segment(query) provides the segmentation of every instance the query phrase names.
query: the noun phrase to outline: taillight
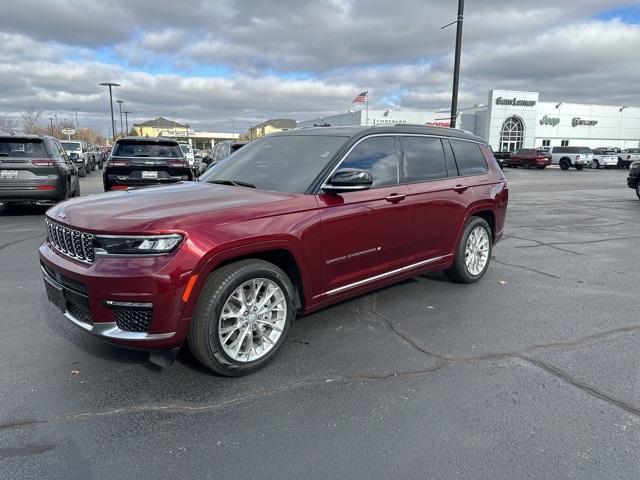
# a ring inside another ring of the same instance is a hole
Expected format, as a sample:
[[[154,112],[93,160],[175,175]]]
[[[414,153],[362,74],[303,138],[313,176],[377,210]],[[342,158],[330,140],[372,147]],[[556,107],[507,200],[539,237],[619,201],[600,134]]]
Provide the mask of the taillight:
[[[37,190],[46,191],[51,191],[56,190],[56,187],[52,185],[40,185],[36,187]]]
[[[111,187],[111,190],[127,190],[128,188],[128,186],[124,185],[115,185]]]
[[[106,164],[107,167],[121,167],[130,165],[128,160],[119,160],[109,159]]]
[[[53,166],[55,165],[53,161],[52,160],[44,159],[33,159],[35,160],[31,160],[31,163],[36,166]]]
[[[580,155],[576,155],[575,161],[576,159],[576,161],[580,160]]]
[[[167,163],[168,166],[171,167],[183,168],[188,166],[188,163],[184,160],[169,160]]]

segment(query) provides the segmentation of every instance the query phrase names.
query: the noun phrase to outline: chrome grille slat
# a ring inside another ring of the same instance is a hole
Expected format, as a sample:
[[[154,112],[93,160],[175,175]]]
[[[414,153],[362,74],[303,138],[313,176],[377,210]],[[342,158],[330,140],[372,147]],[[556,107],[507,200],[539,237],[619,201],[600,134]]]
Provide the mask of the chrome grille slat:
[[[47,218],[45,221],[48,234],[48,238],[50,243],[55,250],[71,258],[87,263],[92,263],[94,259],[93,242],[93,235],[58,224],[52,221]]]

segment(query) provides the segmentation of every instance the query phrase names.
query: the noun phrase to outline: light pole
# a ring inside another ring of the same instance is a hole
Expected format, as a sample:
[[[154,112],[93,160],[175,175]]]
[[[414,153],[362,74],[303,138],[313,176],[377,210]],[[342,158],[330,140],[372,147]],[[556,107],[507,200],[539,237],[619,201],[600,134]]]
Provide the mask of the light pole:
[[[262,125],[263,121],[263,115],[261,114],[259,115],[260,119],[260,124],[259,126],[261,127],[262,135],[260,136],[264,136],[264,126]],[[256,132],[256,137],[257,135],[257,130]]]
[[[122,108],[123,100],[120,99],[115,101],[119,104],[120,119],[121,133],[123,136],[124,134],[124,129],[123,118],[122,113],[123,115]]]
[[[76,131],[78,132],[79,131],[78,114],[79,108],[77,107],[75,107],[71,110],[74,110],[75,114]]]
[[[49,117],[50,122],[50,126],[51,136],[54,136],[53,118],[54,117]]]
[[[114,142],[116,138],[115,133],[114,117],[113,112],[112,88],[113,87],[117,87],[121,86],[120,84],[111,82],[104,82],[99,84],[101,86],[108,86],[109,90],[110,104],[111,115],[112,133],[112,138]]]
[[[459,79],[460,63],[462,39],[463,20],[464,10],[464,0],[458,0],[458,11],[457,20],[441,28],[443,29],[455,23],[457,24],[456,31],[455,57],[454,62],[453,82],[452,95],[450,121],[450,127],[455,129],[457,117],[457,107],[458,95]]]
[[[129,111],[125,111],[123,112],[125,115],[125,119],[126,131],[126,135],[129,135],[128,122],[128,114],[133,112]]]

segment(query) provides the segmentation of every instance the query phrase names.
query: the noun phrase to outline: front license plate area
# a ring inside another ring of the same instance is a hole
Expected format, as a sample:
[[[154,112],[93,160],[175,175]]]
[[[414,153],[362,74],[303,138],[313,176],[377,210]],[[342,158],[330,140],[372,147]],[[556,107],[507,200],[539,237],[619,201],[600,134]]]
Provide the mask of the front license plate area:
[[[142,179],[157,179],[158,177],[158,172],[156,171],[142,171]]]
[[[16,170],[0,170],[0,178],[5,179],[14,179],[18,178],[18,171]]]
[[[59,286],[52,283],[48,278],[44,277],[44,281],[48,299],[52,303],[64,313],[66,310],[66,300],[63,289]]]

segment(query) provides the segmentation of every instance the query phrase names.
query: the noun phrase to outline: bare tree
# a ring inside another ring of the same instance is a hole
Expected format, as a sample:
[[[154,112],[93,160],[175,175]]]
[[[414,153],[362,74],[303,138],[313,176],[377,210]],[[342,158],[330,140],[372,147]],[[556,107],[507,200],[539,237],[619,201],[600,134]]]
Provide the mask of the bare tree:
[[[35,108],[31,108],[26,111],[22,112],[20,116],[22,120],[22,127],[23,133],[28,134],[32,134],[39,133],[40,130],[38,124],[42,116],[42,112],[34,109]]]
[[[17,129],[18,123],[17,119],[13,117],[4,115],[0,115],[0,133],[5,134],[11,134],[15,133]]]

